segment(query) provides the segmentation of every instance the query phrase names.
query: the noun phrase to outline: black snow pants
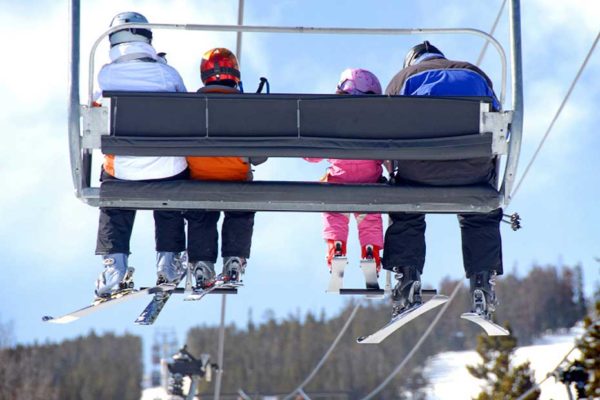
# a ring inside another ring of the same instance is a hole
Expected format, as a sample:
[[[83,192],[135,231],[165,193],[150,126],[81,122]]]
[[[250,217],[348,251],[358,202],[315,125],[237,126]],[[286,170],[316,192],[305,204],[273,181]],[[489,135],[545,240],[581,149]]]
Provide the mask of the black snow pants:
[[[136,214],[136,210],[116,208],[100,208],[99,224],[97,237],[96,254],[101,255],[119,253],[130,254],[130,240]],[[185,229],[182,211],[164,210],[153,210],[155,225],[155,243],[156,251],[175,252],[181,252],[185,250]],[[179,174],[169,178],[150,180],[144,182],[154,182],[187,179],[190,171],[185,170]],[[103,169],[100,181],[119,180],[106,173]]]
[[[216,262],[218,254],[218,232],[217,225],[221,212],[217,211],[189,210],[184,212],[188,225],[188,258],[190,262],[205,261]],[[225,211],[221,232],[222,243],[221,252],[221,257],[229,257],[234,256],[246,258],[250,258],[250,253],[254,222],[255,212],[235,212]]]
[[[494,270],[499,274],[503,273],[500,228],[503,213],[501,207],[488,213],[479,213],[457,214],[461,231],[463,262],[467,278],[478,272]],[[474,184],[492,184],[495,180],[495,159],[478,158],[477,159],[442,161],[417,161],[407,160],[398,162],[398,168],[394,184],[415,184],[460,186]],[[426,255],[425,233],[426,225],[424,213],[390,213],[390,225],[385,232],[383,268],[391,270],[395,267],[414,267],[422,274]]]

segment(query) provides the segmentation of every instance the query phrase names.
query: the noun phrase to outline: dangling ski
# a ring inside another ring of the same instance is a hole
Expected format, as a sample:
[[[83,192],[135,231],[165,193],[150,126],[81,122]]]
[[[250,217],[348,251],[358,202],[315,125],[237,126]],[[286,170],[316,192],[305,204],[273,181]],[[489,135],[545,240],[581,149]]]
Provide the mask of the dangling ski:
[[[339,293],[343,285],[344,269],[348,263],[346,257],[334,257],[331,261],[331,275],[328,287],[326,292],[333,293]]]
[[[407,323],[426,312],[443,304],[448,301],[448,297],[443,295],[435,295],[429,300],[406,310],[395,317],[387,324],[383,327],[370,335],[357,338],[357,343],[364,344],[377,344],[381,342],[390,335]]]
[[[476,324],[480,326],[485,331],[488,336],[505,336],[510,335],[510,332],[506,329],[497,324],[481,315],[476,313],[471,312],[469,313],[463,313],[460,318],[467,320]]]
[[[143,290],[134,289],[133,274],[135,270],[133,267],[129,267],[121,284],[119,290],[109,296],[103,297],[97,297],[92,303],[92,304],[59,317],[43,316],[42,319],[45,322],[49,322],[59,324],[64,324],[69,323],[107,307],[148,294],[152,288],[148,288]]]
[[[176,289],[181,279],[180,279],[175,282],[161,284],[156,287],[155,294],[150,302],[134,322],[140,325],[150,325],[154,323],[175,289]]]
[[[371,259],[364,259],[360,261],[360,267],[364,275],[366,287],[366,289],[371,290],[379,290],[380,288],[378,281],[377,269],[375,260]]]
[[[97,298],[92,304],[72,312],[59,317],[46,316],[42,317],[42,321],[59,324],[64,324],[72,322],[100,310],[135,298],[142,297],[150,293],[153,288],[146,288],[144,289],[125,289],[118,292],[107,298]]]

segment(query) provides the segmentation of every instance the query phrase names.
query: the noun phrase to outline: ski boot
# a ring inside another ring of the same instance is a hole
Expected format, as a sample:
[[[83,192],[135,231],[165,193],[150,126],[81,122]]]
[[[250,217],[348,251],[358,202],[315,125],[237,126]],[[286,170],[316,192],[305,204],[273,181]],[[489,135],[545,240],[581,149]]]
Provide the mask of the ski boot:
[[[406,310],[419,305],[422,304],[421,287],[420,274],[416,268],[408,267],[394,267],[393,270],[397,282],[392,291],[392,319],[396,317]]]
[[[220,280],[233,286],[241,286],[242,278],[245,271],[246,263],[246,259],[243,257],[230,256],[232,257],[224,257],[223,264],[223,271],[220,277]]]
[[[132,280],[133,268],[127,268],[128,255],[124,253],[115,253],[111,254],[103,255],[103,259],[104,269],[96,281],[95,287],[96,285],[95,293],[98,298],[107,298],[119,291],[129,288],[133,288],[133,282]]]
[[[496,297],[494,287],[495,285],[496,271],[484,271],[473,274],[470,278],[470,289],[472,300],[472,312],[477,314],[490,321],[498,303]]]
[[[194,290],[202,290],[211,287],[215,284],[216,280],[216,274],[215,272],[214,263],[209,261],[198,261],[190,264],[190,268],[193,279],[195,283]]]
[[[326,258],[328,266],[331,273],[332,266],[332,262],[334,258],[341,258],[346,257],[346,242],[338,240],[328,239],[327,244],[328,249]]]
[[[381,248],[376,245],[371,245],[369,244],[361,247],[361,260],[374,260],[376,264],[376,268],[378,275],[381,268],[381,259],[380,254]]]
[[[185,252],[181,252],[177,253],[173,252],[157,252],[157,285],[168,283],[179,283],[179,282],[185,274],[187,261]]]

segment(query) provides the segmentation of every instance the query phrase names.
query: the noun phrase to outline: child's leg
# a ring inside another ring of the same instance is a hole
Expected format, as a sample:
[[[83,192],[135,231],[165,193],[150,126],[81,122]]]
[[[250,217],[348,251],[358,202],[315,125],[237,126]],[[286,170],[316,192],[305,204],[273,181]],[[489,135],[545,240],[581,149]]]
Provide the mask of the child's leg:
[[[349,214],[335,213],[323,213],[324,223],[324,238],[327,243],[327,253],[326,257],[328,266],[331,268],[332,261],[334,257],[345,256],[346,254],[346,244],[348,233]]]
[[[341,213],[324,213],[323,216],[324,224],[324,228],[323,235],[325,240],[333,240],[345,242],[347,241],[348,231],[349,215]]]
[[[360,245],[363,246],[370,244],[371,245],[375,245],[381,248],[383,247],[383,238],[382,219],[381,214],[355,214],[359,236]]]
[[[361,246],[361,257],[364,259],[373,257],[376,263],[377,271],[379,271],[381,263],[380,258],[380,252],[383,247],[383,238],[382,219],[381,214],[355,214],[359,235],[359,239]]]

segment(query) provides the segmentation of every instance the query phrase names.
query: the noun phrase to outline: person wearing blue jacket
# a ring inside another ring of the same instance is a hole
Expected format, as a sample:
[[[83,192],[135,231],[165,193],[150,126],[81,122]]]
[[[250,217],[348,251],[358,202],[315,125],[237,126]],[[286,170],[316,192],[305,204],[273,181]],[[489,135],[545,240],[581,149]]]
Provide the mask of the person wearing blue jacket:
[[[411,48],[406,56],[403,69],[393,77],[384,94],[391,95],[445,96],[485,96],[491,98],[493,110],[499,110],[500,106],[492,87],[492,83],[488,76],[476,66],[467,62],[448,60],[439,49],[426,41]],[[494,277],[503,273],[500,228],[503,212],[501,208],[488,213],[458,214],[461,231],[464,269],[470,282],[473,304],[473,312],[477,312],[490,319],[497,303],[494,288]],[[385,234],[383,268],[394,272],[397,282],[393,291],[393,316],[422,301],[420,294],[420,277],[423,271],[426,250],[425,237],[425,213],[390,213],[390,224]],[[454,185],[487,184],[496,185],[496,158],[473,158],[460,160],[436,161],[401,160],[395,162],[394,184]]]

